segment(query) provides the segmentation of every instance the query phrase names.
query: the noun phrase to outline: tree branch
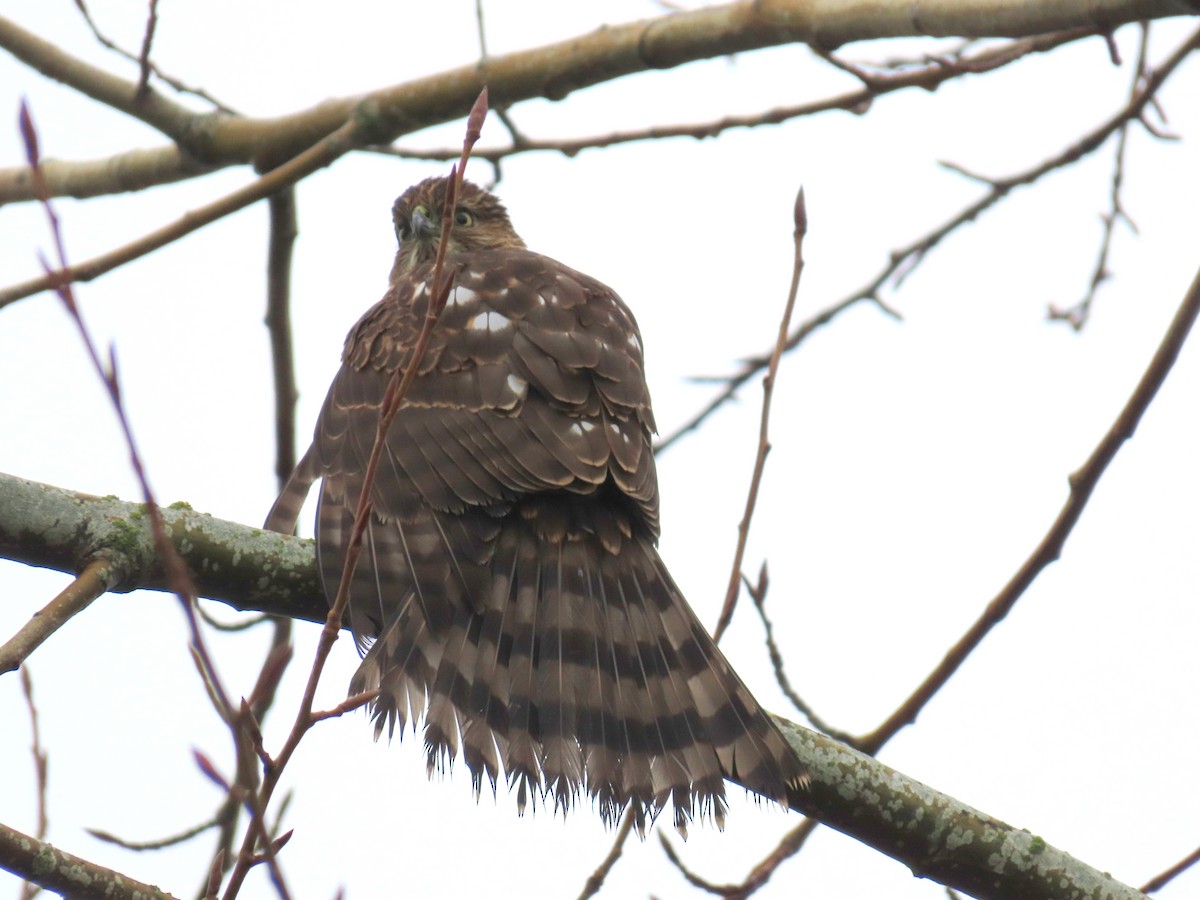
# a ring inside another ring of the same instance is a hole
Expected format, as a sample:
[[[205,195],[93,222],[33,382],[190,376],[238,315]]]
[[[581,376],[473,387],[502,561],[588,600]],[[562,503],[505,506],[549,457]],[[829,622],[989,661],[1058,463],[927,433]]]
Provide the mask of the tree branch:
[[[790,805],[908,865],[914,872],[983,898],[1060,898],[1077,889],[1082,897],[1102,888],[1115,900],[1142,896],[1023,831],[1013,828],[933,790],[828,737],[777,717],[776,721],[813,776],[813,788],[789,796]],[[141,505],[87,496],[0,473],[0,556],[73,573],[78,561],[103,553],[117,564],[116,590],[168,590]],[[161,512],[166,531],[193,573],[199,593],[234,607],[323,622],[328,609],[319,587],[313,542],[215,519],[187,509],[165,508]],[[7,857],[0,864],[27,878],[29,857],[17,864]]]
[[[173,896],[155,887],[138,882],[104,867],[72,855],[0,823],[0,867],[44,888],[75,900],[176,900]]]
[[[51,196],[92,196],[185,178],[198,165],[209,168],[251,163],[268,169],[339,128],[364,101],[375,107],[384,126],[378,143],[461,117],[486,83],[494,105],[504,107],[533,98],[561,100],[576,90],[649,70],[673,68],[689,62],[797,42],[829,50],[849,42],[887,37],[920,36],[1020,37],[1081,27],[1108,31],[1128,22],[1194,13],[1196,8],[1183,0],[1066,0],[1056,3],[980,0],[953,2],[893,0],[762,0],[719,5],[602,28],[558,43],[489,58],[485,67],[474,63],[358,96],[332,99],[300,112],[276,118],[239,118],[217,113],[195,114],[155,93],[145,104],[134,100],[136,85],[76,59],[0,16],[0,46],[34,69],[168,133],[179,145],[139,151],[138,164],[155,170],[157,183],[145,172],[131,173],[129,154],[88,164],[99,179],[83,184],[70,171],[70,162],[46,167]],[[21,168],[0,170],[0,203],[35,199],[30,185]]]

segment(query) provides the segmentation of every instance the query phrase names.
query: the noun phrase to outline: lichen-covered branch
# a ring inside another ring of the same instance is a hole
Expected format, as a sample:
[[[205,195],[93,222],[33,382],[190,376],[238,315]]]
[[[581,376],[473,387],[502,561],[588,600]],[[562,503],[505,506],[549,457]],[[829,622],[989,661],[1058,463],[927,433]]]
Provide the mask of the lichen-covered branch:
[[[0,824],[0,867],[48,890],[76,900],[176,900],[170,894],[60,850],[47,843]]]
[[[983,898],[1109,897],[1118,900],[1143,896],[1047,844],[1038,837],[1007,825],[935,791],[834,740],[778,718],[784,733],[813,775],[813,786],[789,798],[797,809],[908,865],[916,873]],[[0,557],[71,573],[98,556],[112,561],[112,590],[168,590],[165,576],[156,560],[149,525],[141,504],[81,494],[0,473]],[[243,610],[255,610],[315,621],[325,620],[326,606],[318,584],[313,542],[217,519],[182,506],[161,509],[169,537],[192,572],[199,594]],[[27,871],[6,865],[23,876]]]
[[[75,574],[97,557],[109,561],[109,591],[124,592],[136,589],[169,590],[165,573],[156,556],[150,526],[142,504],[79,493],[0,473],[0,558]],[[198,593],[237,608],[323,622],[328,612],[315,569],[312,542],[218,519],[181,504],[161,509],[167,534],[192,573]]]

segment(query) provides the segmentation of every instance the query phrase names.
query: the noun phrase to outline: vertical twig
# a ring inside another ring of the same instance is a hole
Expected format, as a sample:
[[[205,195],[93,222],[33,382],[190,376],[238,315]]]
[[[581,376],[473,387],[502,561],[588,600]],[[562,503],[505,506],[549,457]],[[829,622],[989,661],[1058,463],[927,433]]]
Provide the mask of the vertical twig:
[[[237,896],[251,868],[263,860],[272,862],[278,843],[266,843],[261,858],[254,852],[260,833],[265,832],[263,816],[282,773],[303,737],[316,721],[326,716],[316,716],[313,711],[316,690],[330,652],[338,639],[344,614],[349,601],[349,589],[372,507],[370,496],[390,425],[401,406],[405,395],[416,375],[433,329],[449,294],[451,279],[443,274],[446,248],[454,214],[454,201],[470,151],[478,139],[487,110],[487,90],[485,86],[468,116],[467,131],[459,164],[454,167],[445,203],[438,256],[435,265],[426,317],[407,364],[394,371],[385,394],[372,450],[364,473],[363,484],[356,511],[353,531],[337,592],[320,635],[312,666],[293,726],[278,756],[272,759],[262,750],[265,772],[261,787],[253,799],[252,817],[223,896],[227,900]],[[338,713],[369,701],[373,694],[362,694],[340,705]]]
[[[764,393],[757,452],[743,517],[738,527],[738,538],[725,598],[714,634],[714,640],[719,642],[734,613],[742,575],[742,562],[767,456],[771,448],[769,440],[769,419],[775,381],[781,358],[787,344],[791,320],[804,263],[802,249],[807,226],[807,216],[802,186],[797,194],[794,206],[794,263],[791,285],[775,344],[763,382]]]
[[[34,763],[37,815],[35,838],[39,841],[43,841],[48,831],[47,793],[48,773],[48,757],[41,743],[37,708],[34,700],[31,677],[27,666],[21,666],[20,673],[22,690],[30,717],[31,731],[31,751]],[[32,900],[42,890],[41,886],[25,880],[19,895],[20,900]]]

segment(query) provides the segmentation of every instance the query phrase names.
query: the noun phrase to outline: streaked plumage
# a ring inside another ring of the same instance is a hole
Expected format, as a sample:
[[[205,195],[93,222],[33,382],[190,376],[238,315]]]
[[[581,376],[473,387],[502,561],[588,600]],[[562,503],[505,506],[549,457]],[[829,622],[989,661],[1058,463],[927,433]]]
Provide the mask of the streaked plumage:
[[[463,754],[477,790],[504,777],[517,787],[520,807],[538,797],[565,809],[586,792],[610,822],[632,803],[639,829],[670,802],[681,830],[698,812],[722,821],[726,775],[779,803],[807,780],[804,769],[690,610],[658,555],[658,489],[651,443],[654,421],[644,376],[641,339],[633,317],[612,289],[556,261],[526,250],[498,199],[464,182],[445,264],[454,285],[413,383],[392,425],[373,494],[374,510],[352,586],[348,623],[365,654],[350,691],[380,690],[373,707],[377,733],[424,719],[430,771]],[[336,591],[385,389],[392,372],[407,364],[427,307],[447,181],[437,177],[411,187],[393,207],[399,246],[387,293],[352,328],[309,449],[268,519],[268,528],[290,532],[313,479],[322,478],[317,524],[318,563],[329,600]]]

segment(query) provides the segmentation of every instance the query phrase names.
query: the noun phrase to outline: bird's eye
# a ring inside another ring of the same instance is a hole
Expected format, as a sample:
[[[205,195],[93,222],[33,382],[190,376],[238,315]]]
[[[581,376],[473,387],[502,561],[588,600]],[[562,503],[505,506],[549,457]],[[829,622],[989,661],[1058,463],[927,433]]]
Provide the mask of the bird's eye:
[[[470,213],[460,208],[456,213],[455,218],[456,225],[468,227],[474,224],[474,218]]]

